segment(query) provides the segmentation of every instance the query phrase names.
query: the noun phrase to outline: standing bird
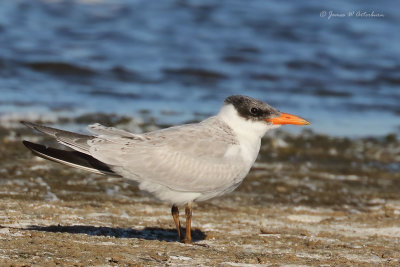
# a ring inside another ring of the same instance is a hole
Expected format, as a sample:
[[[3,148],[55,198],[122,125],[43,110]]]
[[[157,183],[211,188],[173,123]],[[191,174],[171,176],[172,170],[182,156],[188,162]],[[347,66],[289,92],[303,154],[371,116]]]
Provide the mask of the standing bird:
[[[21,122],[27,126],[53,137],[60,143],[73,149],[75,151],[68,151],[45,147],[39,144],[23,141],[24,145],[31,150],[37,156],[70,166],[101,174],[120,176],[138,183],[139,189],[149,192],[158,199],[172,204],[171,213],[177,229],[178,237],[181,242],[192,243],[191,232],[192,202],[203,201],[231,192],[240,185],[255,161],[259,152],[262,138],[266,132],[284,124],[305,125],[311,124],[302,118],[281,112],[265,103],[251,97],[240,95],[234,95],[226,98],[223,105],[218,114],[201,122],[172,127],[142,134],[135,134],[111,127],[106,127],[97,123],[88,126],[88,130],[95,135],[84,135],[65,131],[28,122]],[[179,219],[178,205],[186,204],[185,212],[186,218],[186,232],[184,236]]]

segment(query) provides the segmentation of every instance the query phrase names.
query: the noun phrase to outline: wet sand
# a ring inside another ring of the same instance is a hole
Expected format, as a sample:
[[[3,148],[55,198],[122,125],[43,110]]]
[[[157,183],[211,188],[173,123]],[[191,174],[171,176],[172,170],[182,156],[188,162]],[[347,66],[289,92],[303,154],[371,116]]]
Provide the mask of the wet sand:
[[[379,138],[351,139],[329,137],[306,132],[298,136],[292,136],[281,132],[265,138],[258,161],[241,186],[231,194],[199,204],[194,208],[193,221],[195,243],[191,245],[177,243],[169,205],[159,203],[143,192],[119,179],[82,172],[34,157],[21,143],[21,139],[40,141],[40,137],[27,130],[16,129],[13,135],[9,129],[0,128],[0,266],[162,266],[169,265],[198,266],[242,266],[246,264],[327,266],[398,266],[400,262],[400,144],[394,136]]]

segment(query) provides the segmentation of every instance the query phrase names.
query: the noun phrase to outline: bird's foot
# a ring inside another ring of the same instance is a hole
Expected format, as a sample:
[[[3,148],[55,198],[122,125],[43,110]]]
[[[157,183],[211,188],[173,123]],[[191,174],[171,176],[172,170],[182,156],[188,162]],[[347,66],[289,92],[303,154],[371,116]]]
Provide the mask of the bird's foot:
[[[192,239],[191,239],[186,238],[180,241],[183,243],[188,244],[192,244]]]

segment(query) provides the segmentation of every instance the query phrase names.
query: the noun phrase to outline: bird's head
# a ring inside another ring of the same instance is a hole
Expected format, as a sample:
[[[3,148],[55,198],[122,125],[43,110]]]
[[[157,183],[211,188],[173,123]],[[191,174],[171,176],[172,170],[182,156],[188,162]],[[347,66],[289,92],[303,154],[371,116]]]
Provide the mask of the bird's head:
[[[243,129],[243,124],[247,124],[251,128],[260,128],[260,132],[263,134],[270,129],[276,128],[282,125],[288,124],[297,125],[309,125],[309,122],[302,118],[291,114],[280,112],[280,111],[261,101],[247,96],[239,95],[234,95],[226,98],[223,104],[225,104],[220,113],[224,117],[226,122],[235,128],[235,124],[241,124]]]

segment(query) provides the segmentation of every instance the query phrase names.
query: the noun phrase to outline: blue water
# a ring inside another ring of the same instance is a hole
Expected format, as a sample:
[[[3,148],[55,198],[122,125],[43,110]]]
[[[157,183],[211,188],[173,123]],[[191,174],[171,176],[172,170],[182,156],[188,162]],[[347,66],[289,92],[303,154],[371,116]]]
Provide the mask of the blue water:
[[[211,1],[115,1],[62,1],[2,0],[0,4],[0,117],[12,114],[49,114],[72,117],[87,113],[102,112],[139,117],[141,110],[146,110],[162,124],[178,123],[203,118],[216,112],[225,97],[234,94],[245,94],[264,100],[282,111],[302,116],[312,121],[312,131],[342,136],[382,135],[400,131],[400,19],[398,12],[400,5],[398,1],[309,1]],[[348,12],[380,13],[384,17],[348,17]],[[347,16],[328,18],[330,12]],[[321,11],[327,11],[327,16],[321,18]]]

